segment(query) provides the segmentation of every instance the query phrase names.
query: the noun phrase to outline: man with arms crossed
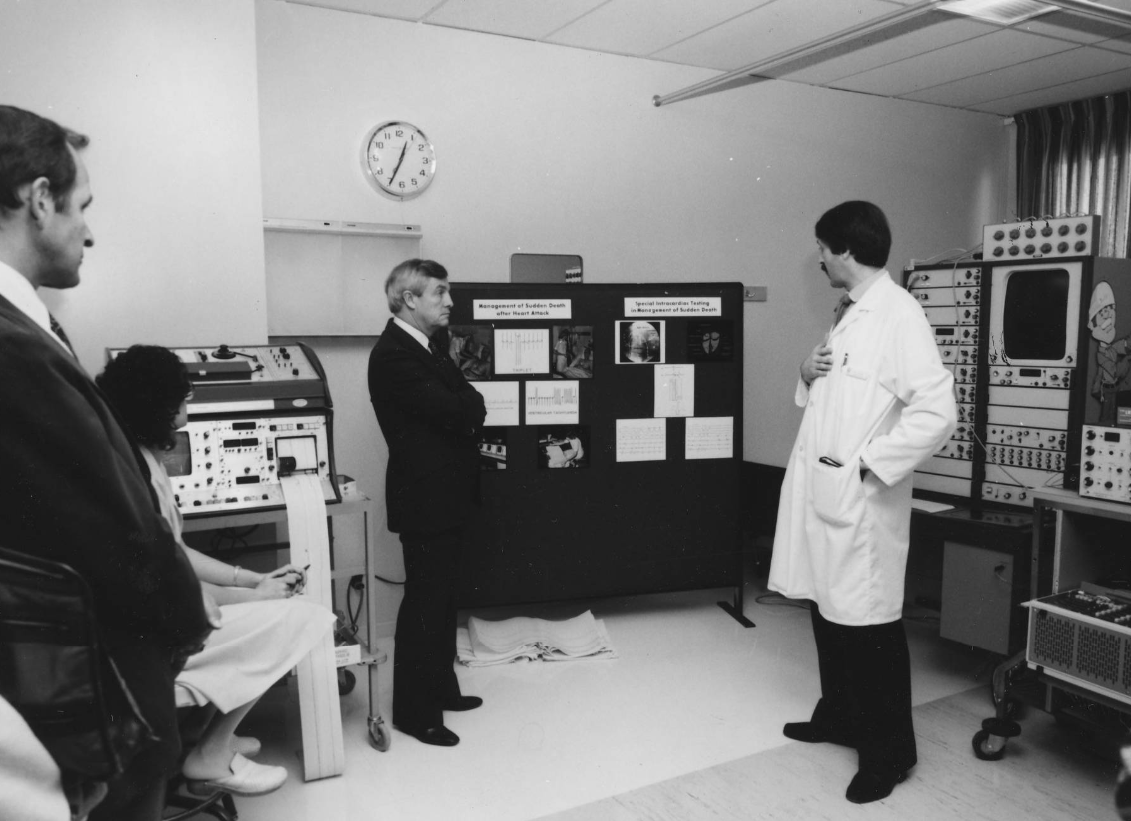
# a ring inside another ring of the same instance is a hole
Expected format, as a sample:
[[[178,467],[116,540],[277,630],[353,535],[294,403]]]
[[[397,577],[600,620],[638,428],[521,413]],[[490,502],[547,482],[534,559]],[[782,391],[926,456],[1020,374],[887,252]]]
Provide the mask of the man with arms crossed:
[[[446,334],[452,302],[446,268],[431,260],[411,259],[395,267],[385,282],[391,318],[370,355],[368,377],[371,400],[388,448],[386,495],[389,531],[399,533],[404,555],[406,582],[395,634],[393,725],[429,745],[454,746],[460,738],[443,724],[443,711],[465,711],[480,706],[481,698],[461,695],[455,671],[457,596],[463,528],[479,502],[479,436],[486,414],[483,396],[472,388],[448,354]]]

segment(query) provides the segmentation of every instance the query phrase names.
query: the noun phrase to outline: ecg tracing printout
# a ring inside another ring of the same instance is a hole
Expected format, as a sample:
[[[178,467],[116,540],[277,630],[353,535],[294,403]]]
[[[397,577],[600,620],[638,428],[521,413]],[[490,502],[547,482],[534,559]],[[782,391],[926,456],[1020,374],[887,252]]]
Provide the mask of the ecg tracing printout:
[[[580,401],[579,392],[579,384],[577,380],[563,381],[527,381],[525,398],[526,410],[526,424],[577,424],[579,420]]]
[[[695,417],[686,419],[685,444],[685,459],[728,459],[734,456],[733,430],[734,426],[734,417],[727,417]]]
[[[495,375],[516,374],[532,374],[549,373],[549,345],[550,333],[549,329],[495,329]]]
[[[654,369],[654,417],[690,417],[694,415],[694,384],[695,366],[689,364],[667,365],[656,365]]]
[[[519,426],[519,398],[518,383],[513,381],[501,381],[499,382],[472,382],[471,385],[483,395],[487,412],[484,426]]]
[[[616,460],[620,462],[643,461],[662,461],[666,459],[666,419],[616,419]]]

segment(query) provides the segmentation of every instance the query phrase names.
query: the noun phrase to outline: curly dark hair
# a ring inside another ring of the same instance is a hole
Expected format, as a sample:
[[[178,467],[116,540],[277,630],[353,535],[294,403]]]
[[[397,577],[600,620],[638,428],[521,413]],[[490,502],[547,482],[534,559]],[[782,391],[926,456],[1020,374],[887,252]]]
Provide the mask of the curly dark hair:
[[[173,352],[160,346],[134,345],[111,360],[96,378],[96,382],[118,411],[126,427],[139,443],[147,447],[170,450],[175,444],[173,423],[181,404],[193,389],[185,366]]]

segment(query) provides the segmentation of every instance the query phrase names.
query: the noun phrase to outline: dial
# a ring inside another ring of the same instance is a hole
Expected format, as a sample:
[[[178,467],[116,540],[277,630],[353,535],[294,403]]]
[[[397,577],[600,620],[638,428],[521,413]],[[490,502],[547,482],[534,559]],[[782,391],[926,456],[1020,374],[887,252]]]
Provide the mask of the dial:
[[[395,199],[404,200],[420,195],[429,187],[435,175],[436,160],[434,147],[423,132],[413,124],[401,121],[388,121],[376,126],[368,134],[362,147],[362,167],[366,177],[377,190]]]

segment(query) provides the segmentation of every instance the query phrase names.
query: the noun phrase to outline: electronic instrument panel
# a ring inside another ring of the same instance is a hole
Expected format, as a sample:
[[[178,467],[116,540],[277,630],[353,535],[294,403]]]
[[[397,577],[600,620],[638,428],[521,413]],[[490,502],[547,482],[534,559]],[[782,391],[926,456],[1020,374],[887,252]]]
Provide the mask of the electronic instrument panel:
[[[1100,215],[1087,216],[1034,218],[1019,222],[985,225],[983,231],[983,252],[987,261],[1004,261],[1076,256],[1096,256],[1097,250]]]
[[[303,343],[286,345],[228,346],[171,349],[185,365],[194,390],[187,404],[188,424],[175,434],[175,447],[162,456],[182,513],[186,518],[284,507],[282,477],[301,472],[318,476],[326,503],[341,502],[333,458],[332,405],[325,374],[314,351]],[[108,359],[124,349],[110,349]]]
[[[1088,425],[1084,425],[1081,440],[1080,481],[1079,494],[1083,496],[1127,503],[1131,502],[1131,429]]]

